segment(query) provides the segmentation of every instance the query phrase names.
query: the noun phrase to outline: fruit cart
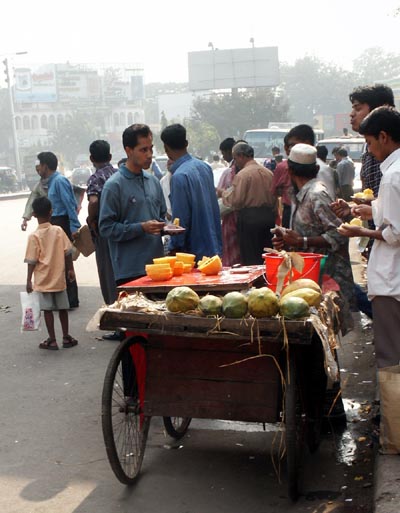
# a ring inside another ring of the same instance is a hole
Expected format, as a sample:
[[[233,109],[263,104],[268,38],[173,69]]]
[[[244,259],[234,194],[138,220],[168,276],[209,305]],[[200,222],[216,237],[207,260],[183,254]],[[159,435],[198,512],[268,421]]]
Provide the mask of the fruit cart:
[[[100,328],[106,330],[122,328],[127,330],[127,337],[114,352],[106,373],[102,399],[102,426],[108,457],[114,473],[122,483],[132,484],[140,473],[151,417],[162,416],[168,435],[177,438],[183,437],[192,418],[220,419],[262,423],[281,423],[286,457],[288,492],[292,500],[297,499],[303,448],[307,445],[313,451],[317,448],[319,429],[327,380],[324,368],[324,355],[321,343],[311,319],[286,321],[279,318],[265,319],[222,319],[190,315],[105,309],[101,318]],[[251,275],[242,275],[236,283],[214,283],[212,293],[248,287],[263,275],[261,269]],[[155,283],[147,289],[141,280],[124,287],[131,291],[155,291],[168,285]],[[201,284],[190,285],[201,291]],[[210,290],[210,285],[206,283],[202,290]]]

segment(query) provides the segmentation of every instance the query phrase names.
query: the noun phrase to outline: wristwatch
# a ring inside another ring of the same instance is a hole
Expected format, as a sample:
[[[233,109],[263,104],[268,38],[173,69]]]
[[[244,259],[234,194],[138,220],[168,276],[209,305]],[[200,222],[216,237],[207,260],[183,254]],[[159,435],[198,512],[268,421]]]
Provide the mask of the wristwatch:
[[[308,248],[308,239],[307,237],[303,237],[303,247],[301,248],[306,249]]]

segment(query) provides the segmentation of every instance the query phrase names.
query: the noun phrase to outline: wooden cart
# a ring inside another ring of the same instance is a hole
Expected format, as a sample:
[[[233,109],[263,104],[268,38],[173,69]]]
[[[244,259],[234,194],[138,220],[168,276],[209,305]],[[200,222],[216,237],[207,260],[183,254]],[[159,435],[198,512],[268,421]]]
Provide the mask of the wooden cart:
[[[299,491],[299,477],[303,447],[306,443],[312,451],[316,449],[326,386],[322,346],[310,320],[285,321],[288,344],[284,345],[284,329],[281,319],[244,320],[205,318],[185,315],[163,314],[158,315],[107,309],[101,320],[100,329],[126,328],[127,339],[119,345],[111,359],[105,378],[102,401],[102,415],[103,431],[108,457],[113,470],[119,480],[127,484],[133,483],[139,474],[145,448],[151,416],[162,416],[168,433],[177,439],[184,435],[192,418],[223,419],[263,423],[282,423],[286,448],[287,476],[289,496],[295,501]]]

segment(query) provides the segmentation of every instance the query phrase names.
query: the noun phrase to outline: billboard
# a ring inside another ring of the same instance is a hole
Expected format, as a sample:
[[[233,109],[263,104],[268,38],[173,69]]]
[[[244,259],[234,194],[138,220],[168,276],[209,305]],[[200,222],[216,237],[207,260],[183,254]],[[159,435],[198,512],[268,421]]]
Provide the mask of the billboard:
[[[96,70],[89,70],[79,66],[73,66],[69,64],[57,65],[57,78],[58,96],[60,102],[68,102],[71,100],[83,99],[98,101],[101,97],[100,79]]]
[[[42,102],[49,103],[57,101],[57,92],[55,67],[53,64],[43,65],[35,71],[33,71],[27,68],[16,68],[15,70],[14,101],[17,103],[35,103]]]
[[[214,49],[206,51],[189,52],[188,57],[189,79],[189,89],[193,91],[200,90],[225,89],[255,87],[273,87],[279,85],[279,64],[277,47],[255,47],[251,48],[223,50]]]

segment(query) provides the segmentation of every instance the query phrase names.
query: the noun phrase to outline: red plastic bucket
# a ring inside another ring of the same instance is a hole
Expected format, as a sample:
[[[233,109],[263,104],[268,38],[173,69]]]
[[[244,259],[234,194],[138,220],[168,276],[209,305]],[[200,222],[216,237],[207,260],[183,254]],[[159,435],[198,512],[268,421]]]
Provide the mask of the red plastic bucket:
[[[302,278],[308,278],[314,280],[317,284],[319,280],[321,259],[325,258],[325,255],[310,253],[306,253],[298,252],[304,259],[303,273],[299,273],[296,269],[292,268],[292,281]],[[277,281],[278,269],[283,259],[281,256],[267,253],[262,255],[265,261],[266,269],[266,278],[268,287],[273,290],[276,291]],[[289,272],[284,281],[284,286],[289,282]]]

